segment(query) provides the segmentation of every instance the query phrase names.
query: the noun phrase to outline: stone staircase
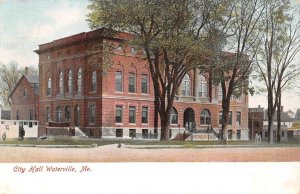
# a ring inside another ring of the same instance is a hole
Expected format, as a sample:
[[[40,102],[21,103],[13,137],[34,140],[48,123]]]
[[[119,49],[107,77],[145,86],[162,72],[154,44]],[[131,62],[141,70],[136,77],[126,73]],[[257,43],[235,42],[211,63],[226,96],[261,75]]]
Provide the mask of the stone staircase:
[[[193,132],[189,133],[190,135],[184,140],[189,141],[217,141],[218,139],[218,133],[216,131],[212,130],[211,129],[208,133],[207,130],[194,130]]]
[[[75,129],[75,135],[76,137],[80,137],[87,138],[88,137],[80,128],[76,127],[74,127]]]

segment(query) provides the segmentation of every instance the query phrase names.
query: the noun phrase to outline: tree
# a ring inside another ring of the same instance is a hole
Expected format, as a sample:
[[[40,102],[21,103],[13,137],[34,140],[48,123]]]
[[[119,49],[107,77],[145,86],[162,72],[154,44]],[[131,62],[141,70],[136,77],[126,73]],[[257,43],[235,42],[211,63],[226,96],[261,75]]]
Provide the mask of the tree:
[[[285,1],[279,0],[273,1],[265,0],[264,2],[265,6],[263,20],[264,25],[262,28],[262,43],[256,58],[259,71],[258,72],[259,81],[263,81],[267,89],[268,97],[268,141],[273,144],[273,132],[272,127],[274,114],[277,107],[277,119],[278,125],[277,134],[278,140],[280,140],[281,112],[281,97],[283,90],[289,86],[292,82],[293,78],[300,74],[300,67],[293,63],[296,55],[300,50],[300,26],[299,20],[296,24],[291,13],[290,1],[286,0]]]
[[[91,28],[95,28],[104,27],[111,30],[116,30],[125,31],[131,33],[133,37],[131,44],[141,48],[145,51],[154,87],[155,97],[155,109],[159,114],[161,122],[161,140],[167,140],[169,131],[170,115],[176,92],[186,73],[203,64],[205,49],[203,37],[205,31],[205,27],[212,19],[211,10],[221,6],[208,0],[167,0],[163,1],[157,0],[120,0],[116,1],[98,0],[92,0],[92,3],[88,7],[91,11],[88,16],[88,20]]]
[[[248,82],[249,80],[249,76],[252,70],[253,58],[257,51],[257,47],[259,40],[259,31],[260,19],[262,15],[263,5],[260,0],[237,0],[229,2],[226,13],[222,18],[211,23],[207,42],[210,46],[212,56],[208,68],[209,71],[213,71],[212,80],[215,84],[219,84],[222,89],[222,128],[221,135],[226,141],[227,135],[227,129],[230,106],[232,96],[238,97],[244,93],[247,94],[249,90]]]
[[[2,64],[0,68],[0,96],[2,103],[3,101],[4,106],[9,106],[10,108],[11,104],[9,98],[9,96],[11,92],[14,88],[23,74],[25,73],[25,69],[21,68],[19,68],[19,64],[17,62],[13,61],[5,65],[6,64]],[[26,70],[29,71],[26,73],[31,74],[37,74],[38,70],[34,67],[30,67]]]

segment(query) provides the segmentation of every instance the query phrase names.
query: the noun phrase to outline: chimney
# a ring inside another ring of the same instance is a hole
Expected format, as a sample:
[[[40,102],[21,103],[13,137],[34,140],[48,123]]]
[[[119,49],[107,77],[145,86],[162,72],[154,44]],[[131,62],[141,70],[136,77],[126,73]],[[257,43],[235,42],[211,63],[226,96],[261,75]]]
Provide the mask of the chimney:
[[[29,74],[29,68],[27,67],[25,67],[25,71],[24,74],[27,75]]]

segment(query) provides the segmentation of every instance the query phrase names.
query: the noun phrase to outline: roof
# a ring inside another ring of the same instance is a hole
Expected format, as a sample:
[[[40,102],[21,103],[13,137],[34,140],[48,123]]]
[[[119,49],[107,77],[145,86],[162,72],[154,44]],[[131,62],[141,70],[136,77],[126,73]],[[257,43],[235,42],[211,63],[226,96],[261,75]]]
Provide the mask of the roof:
[[[281,122],[292,122],[293,120],[294,119],[290,117],[287,112],[281,112]],[[274,114],[273,119],[274,122],[278,121],[277,120],[277,110]],[[265,110],[264,119],[266,121],[268,121],[267,110]]]
[[[294,122],[291,128],[287,129],[290,130],[300,130],[300,121],[298,120]]]
[[[21,83],[23,79],[27,79],[28,81],[34,89],[35,94],[38,95],[39,83],[39,77],[36,75],[22,75],[21,77],[11,92],[9,96],[10,97],[12,96],[15,91],[18,87],[20,83]]]

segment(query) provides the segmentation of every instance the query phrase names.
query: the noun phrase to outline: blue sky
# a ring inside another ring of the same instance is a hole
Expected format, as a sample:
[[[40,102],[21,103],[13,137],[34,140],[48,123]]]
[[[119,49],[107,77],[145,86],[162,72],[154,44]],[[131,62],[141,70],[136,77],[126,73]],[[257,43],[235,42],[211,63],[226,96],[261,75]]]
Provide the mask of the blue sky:
[[[7,63],[11,61],[17,61],[22,67],[29,66],[38,66],[38,55],[32,51],[38,49],[38,45],[45,43],[67,36],[90,30],[86,21],[86,14],[88,13],[87,6],[89,4],[89,0],[0,0],[0,63]],[[300,97],[293,94],[286,94],[283,98],[283,104],[285,110],[291,109],[295,111],[297,107],[300,108]],[[253,97],[249,97],[249,107],[254,107],[261,105],[267,109],[266,96],[264,95],[257,95]]]

